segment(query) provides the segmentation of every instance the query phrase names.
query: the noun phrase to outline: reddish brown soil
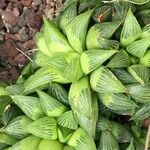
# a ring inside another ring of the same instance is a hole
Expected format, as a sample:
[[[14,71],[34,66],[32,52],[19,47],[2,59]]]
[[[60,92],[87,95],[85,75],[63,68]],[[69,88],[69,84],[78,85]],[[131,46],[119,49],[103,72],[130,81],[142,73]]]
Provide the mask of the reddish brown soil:
[[[5,81],[9,83],[11,83],[15,81],[19,75],[23,67],[27,64],[29,60],[23,53],[24,53],[30,57],[32,57],[32,53],[29,52],[30,50],[35,48],[36,47],[35,42],[35,34],[40,30],[42,23],[42,19],[43,13],[47,18],[51,19],[56,16],[57,16],[59,11],[62,4],[62,0],[0,0],[0,80]]]

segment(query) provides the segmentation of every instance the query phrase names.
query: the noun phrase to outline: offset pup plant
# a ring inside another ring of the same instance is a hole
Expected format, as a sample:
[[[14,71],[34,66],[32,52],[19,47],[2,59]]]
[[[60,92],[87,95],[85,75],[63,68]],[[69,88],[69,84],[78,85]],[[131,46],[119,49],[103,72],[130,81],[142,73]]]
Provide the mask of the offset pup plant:
[[[11,150],[49,150],[51,149],[56,150],[143,150],[146,140],[147,131],[142,126],[144,120],[150,117],[150,25],[143,15],[146,10],[150,10],[150,2],[147,0],[134,0],[118,1],[114,0],[110,1],[88,0],[68,0],[64,5],[59,16],[51,21],[43,17],[44,23],[41,32],[37,33],[36,40],[37,46],[39,50],[34,57],[34,61],[29,63],[23,70],[21,75],[14,85],[10,85],[0,84],[0,112],[1,116],[0,141],[0,149]],[[145,150],[149,149],[146,143]]]

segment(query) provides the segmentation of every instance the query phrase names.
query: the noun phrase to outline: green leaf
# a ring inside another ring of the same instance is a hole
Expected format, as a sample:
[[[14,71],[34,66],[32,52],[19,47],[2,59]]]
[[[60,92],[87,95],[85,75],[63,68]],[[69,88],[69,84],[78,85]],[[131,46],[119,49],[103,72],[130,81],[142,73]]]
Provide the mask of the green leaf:
[[[68,52],[73,51],[70,45],[65,37],[57,28],[52,22],[49,22],[45,17],[44,19],[44,35],[45,41],[49,51],[53,54],[60,53]]]
[[[5,87],[1,86],[0,87],[0,96],[5,96],[9,95],[9,93],[6,89]]]
[[[3,149],[7,147],[15,144],[18,140],[6,134],[2,133],[0,133],[0,149]]]
[[[62,13],[75,2],[77,1],[75,0],[66,0],[62,6],[60,10],[61,14]]]
[[[58,115],[57,121],[58,125],[59,125],[66,128],[70,129],[75,130],[78,128],[78,124],[75,119],[74,116],[73,112],[72,111],[68,111],[64,113],[59,116]]]
[[[44,34],[40,32],[39,32],[37,33],[36,34],[36,43],[39,50],[41,52],[47,56],[50,57],[54,56],[53,55],[49,48],[48,49],[47,44],[45,40]]]
[[[66,67],[63,72],[64,78],[70,82],[75,82],[79,80],[80,78],[84,76],[84,74],[81,68],[80,59],[80,55],[74,55],[69,62],[69,63]]]
[[[14,95],[13,95],[12,98],[13,102],[18,106],[19,106],[20,109],[30,118],[34,120],[35,120],[44,116],[44,112],[43,112],[41,104],[39,99],[35,97],[31,96]]]
[[[71,45],[74,49],[76,52],[81,53],[85,50],[85,46],[86,34],[90,18],[93,12],[93,10],[90,10],[77,16],[67,25],[67,29],[66,31],[68,39]]]
[[[51,61],[50,57],[39,51],[36,53],[35,54],[33,57],[34,58],[33,61],[35,64],[36,65],[40,67],[46,66],[50,66],[48,65],[52,62]]]
[[[109,108],[113,110],[118,111],[133,109],[137,107],[138,107],[130,98],[123,94],[120,94],[106,93],[101,94],[103,93],[100,94],[99,92],[98,96],[103,105],[104,105]]]
[[[123,19],[125,18],[127,14],[129,9],[134,7],[133,6],[131,3],[130,3],[126,1],[114,1],[113,4],[116,12],[113,17],[115,21],[116,20]]]
[[[128,52],[135,56],[139,57],[139,58],[143,57],[145,53],[150,45],[150,38],[146,38],[139,40],[132,43],[126,48]]]
[[[113,69],[111,70],[114,75],[123,83],[126,84],[135,83],[138,81],[134,79],[132,75],[129,74],[126,70],[122,69]]]
[[[37,150],[39,144],[41,140],[41,139],[37,137],[32,135],[33,136],[30,136],[18,142],[7,150],[18,150],[19,147],[19,150]]]
[[[112,16],[112,9],[113,11],[112,7],[105,5],[103,6],[99,5],[101,6],[96,7],[92,16],[92,19],[93,17],[94,21],[102,23],[100,22],[102,22],[111,20]]]
[[[32,120],[25,116],[21,116],[17,117],[12,120],[11,121],[6,127],[0,129],[0,132],[2,132],[10,135],[16,138],[21,139],[22,139],[29,135],[25,130],[24,132],[24,126],[31,123],[32,121]]]
[[[66,33],[67,27],[67,26],[71,20],[72,21],[77,15],[77,2],[76,1],[72,3],[70,4],[72,5],[70,5],[60,14],[59,19],[59,23],[60,29],[62,29],[64,33]]]
[[[150,24],[146,25],[142,30],[142,38],[146,38],[150,37]]]
[[[139,65],[133,65],[129,67],[128,66],[128,71],[137,81],[143,85],[149,81],[150,76],[150,72],[149,68],[144,66],[145,65],[141,65],[137,64]]]
[[[133,140],[132,140],[126,150],[135,150],[134,143],[133,145]]]
[[[72,135],[74,131],[74,130],[69,129],[64,127],[59,127],[57,133],[58,131],[58,138],[61,143],[67,143],[67,142],[70,138]]]
[[[60,54],[54,54],[56,55],[51,57],[51,58],[40,52],[39,51],[36,55],[34,60],[36,64],[37,65],[41,67],[47,66],[51,66],[55,68],[60,68],[58,69],[63,70],[68,64],[65,58],[66,57],[66,53]]]
[[[118,28],[120,26],[120,22],[118,21],[116,22],[107,22],[99,24],[99,23],[96,24],[90,28],[87,34],[86,43],[87,48],[90,49],[94,49],[98,48],[105,49],[109,49],[110,46],[113,50],[114,49],[113,44],[114,46],[114,41],[115,43],[115,45],[119,46],[119,43],[113,40],[112,42],[106,39],[108,39],[112,37],[112,36]]]
[[[130,96],[138,102],[142,103],[146,103],[150,101],[150,84],[149,83],[144,85],[144,86],[140,84],[136,83],[134,84],[130,84],[126,86],[128,89]]]
[[[148,0],[126,0],[134,4],[141,5],[146,3],[150,1]]]
[[[8,104],[9,105],[11,102],[12,104],[12,101],[10,97],[8,96],[0,96],[0,114],[2,114]]]
[[[87,116],[81,112],[77,111],[74,111],[74,115],[77,121],[82,128],[83,129],[91,136],[94,138],[95,138],[96,126],[96,125],[98,118],[98,106],[97,99],[96,95],[93,95],[92,102],[92,116],[90,117]],[[88,125],[88,129],[87,127]]]
[[[25,81],[25,88],[24,93],[30,93],[36,90],[36,88],[42,87],[53,81],[56,82],[65,83],[69,82],[65,80],[60,69],[57,69],[50,66],[46,66],[44,67],[43,67],[37,71],[32,75]]]
[[[66,105],[69,105],[68,96],[68,91],[60,85],[57,83],[50,83],[48,87],[48,91],[47,91],[49,95],[60,101],[62,103]]]
[[[111,121],[111,125],[112,125],[111,131],[116,140],[120,143],[126,143],[131,141],[133,137],[132,136],[130,133],[124,126],[117,122]]]
[[[137,110],[133,116],[132,115],[131,120],[139,121],[143,121],[145,119],[150,117],[150,103],[145,103],[147,104],[144,104],[141,108]]]
[[[129,66],[130,64],[130,60],[129,56],[125,50],[119,50],[121,51],[117,51],[119,52],[115,54],[107,65],[107,67],[112,68],[124,68]]]
[[[63,145],[58,141],[54,140],[50,140],[42,139],[37,149],[35,150],[49,150],[50,148],[50,147],[54,150],[62,150],[63,149]]]
[[[106,130],[104,131],[102,131],[100,139],[100,141],[99,145],[98,150],[119,150],[119,146],[116,139],[114,137],[111,132],[112,131]]]
[[[62,150],[74,150],[76,149],[70,146],[64,146],[64,149]]]
[[[142,64],[148,67],[150,67],[150,49],[148,50],[147,51],[144,56],[140,58],[140,64]]]
[[[133,135],[135,139],[139,139],[140,138],[142,133],[141,132],[141,128],[137,125],[132,125],[131,127],[132,135]]]
[[[69,93],[69,101],[72,109],[75,115],[77,121],[84,130],[90,135],[94,137],[95,135],[96,123],[97,119],[96,114],[96,110],[95,110],[97,107],[96,101],[97,101],[96,97],[93,97],[93,100],[92,97],[90,86],[88,81],[88,77],[84,77],[77,82],[71,85],[71,87]],[[87,129],[87,125],[88,123],[88,127]],[[92,107],[94,106],[95,108]],[[95,113],[93,113],[94,111]]]
[[[50,117],[43,117],[45,118],[41,118],[37,120],[36,120],[33,122],[25,126],[24,125],[24,130],[27,132],[32,134],[38,137],[40,137],[46,139],[53,140],[57,139],[57,124],[55,119]]]
[[[142,33],[141,28],[133,14],[132,13],[130,8],[125,19],[123,27],[120,38],[121,45],[124,46],[124,47],[129,45],[134,41],[139,38],[140,38],[140,37]]]
[[[63,112],[67,110],[67,107],[57,100],[50,96],[44,92],[38,90],[37,93],[38,93],[41,104],[42,107],[44,111],[47,116],[56,117],[57,117],[63,113]]]
[[[33,63],[31,62],[29,62],[22,71],[16,82],[16,83],[22,85],[20,84],[24,83],[25,80],[32,74],[33,70]]]
[[[84,114],[85,115],[90,117],[92,114],[92,98],[91,91],[88,79],[88,77],[85,77],[81,79],[75,83],[72,84],[69,91],[69,102],[73,111],[77,111],[76,110]]]
[[[100,116],[98,121],[97,124],[97,131],[111,130],[112,127],[111,124],[110,120],[109,120],[106,118],[102,116]]]
[[[118,51],[114,50],[107,50],[95,49],[91,49],[93,50],[84,51],[86,52],[82,53],[80,60],[81,62],[81,66],[84,73],[87,74],[91,72],[101,65],[102,64]]]
[[[15,105],[11,105],[6,109],[5,110],[2,114],[2,124],[3,122],[4,126],[7,126],[10,121],[18,116],[23,115],[23,113],[19,108],[19,107]]]
[[[103,66],[100,67],[94,71],[92,73],[90,79],[90,83],[93,90],[101,93],[107,92],[116,93],[122,93],[127,92],[127,91],[126,87],[122,84],[110,70]]]
[[[86,133],[82,128],[78,128],[71,137],[68,142],[68,145],[73,147],[77,150],[96,150],[96,148],[93,138]]]
[[[21,94],[19,95],[23,94],[24,86],[24,84],[22,83],[20,84],[16,84],[7,86],[6,89],[10,94],[10,95],[14,95]]]

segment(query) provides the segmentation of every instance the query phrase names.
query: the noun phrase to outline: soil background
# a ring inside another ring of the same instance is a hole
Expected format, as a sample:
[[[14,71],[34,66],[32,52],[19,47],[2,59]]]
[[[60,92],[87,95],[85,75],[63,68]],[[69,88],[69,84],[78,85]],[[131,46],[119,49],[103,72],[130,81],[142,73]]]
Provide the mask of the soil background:
[[[42,25],[42,18],[44,14],[47,18],[51,19],[59,14],[60,7],[62,6],[63,1],[61,0],[0,0],[0,80],[8,83],[12,83],[15,82],[24,66],[29,62],[32,57],[34,49],[36,49],[35,39],[35,35],[40,29]]]

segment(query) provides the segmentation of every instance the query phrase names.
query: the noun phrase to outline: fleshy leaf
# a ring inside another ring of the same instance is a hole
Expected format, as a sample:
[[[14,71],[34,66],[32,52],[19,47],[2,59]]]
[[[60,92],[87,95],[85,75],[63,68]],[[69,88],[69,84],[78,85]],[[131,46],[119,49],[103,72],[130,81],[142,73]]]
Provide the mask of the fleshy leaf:
[[[39,144],[41,140],[41,139],[37,137],[32,135],[33,136],[30,136],[18,142],[7,150],[19,150],[17,149],[24,150],[37,150]]]
[[[64,113],[59,116],[58,115],[57,121],[58,125],[59,125],[66,128],[70,129],[75,130],[78,128],[78,124],[75,119],[74,116],[73,112],[72,111],[68,111]]]
[[[126,1],[130,2],[134,4],[141,5],[146,3],[150,1],[148,0],[128,0]]]
[[[32,134],[38,137],[40,137],[46,139],[54,140],[57,139],[57,129],[56,125],[57,127],[56,120],[54,118],[48,117],[43,117],[45,118],[41,118],[25,126],[24,125],[24,130],[27,132]]]
[[[109,40],[106,39],[108,39],[112,37],[112,36],[120,25],[120,22],[116,21],[118,22],[107,22],[99,24],[99,23],[96,24],[89,29],[86,40],[86,45],[88,49],[100,48],[103,49],[108,49],[108,47],[112,47],[109,45],[113,44],[113,42],[110,44]]]
[[[94,71],[92,73],[90,78],[90,82],[92,89],[98,92],[103,93],[107,92],[116,93],[122,93],[127,92],[127,91],[126,87],[122,84],[110,70],[103,66],[100,67]]]
[[[15,105],[11,105],[6,109],[5,110],[2,114],[2,123],[5,125],[3,126],[7,126],[11,120],[19,116],[24,114],[19,108],[19,107]]]
[[[74,2],[70,5],[60,14],[59,19],[59,25],[61,29],[62,29],[64,33],[66,33],[67,27],[67,26],[71,20],[72,21],[77,15],[77,2]]]
[[[37,149],[35,150],[49,150],[50,148],[50,147],[54,150],[62,150],[63,149],[63,145],[58,141],[54,140],[50,140],[42,139]]]
[[[107,67],[112,68],[124,68],[129,66],[130,64],[130,60],[129,56],[125,50],[119,50],[121,51],[117,51],[119,52],[115,54],[107,65]]]
[[[54,24],[55,23],[49,22],[45,17],[44,19],[44,35],[45,41],[49,51],[53,54],[60,53],[73,51],[70,45],[65,37],[57,28]]]
[[[92,100],[92,115],[93,116],[89,117],[82,113],[78,111],[75,111],[74,114],[77,121],[82,128],[83,129],[91,136],[94,138],[95,138],[96,126],[96,125],[98,118],[98,104],[96,95],[94,93]],[[88,125],[88,129],[87,127]]]
[[[17,84],[11,85],[6,87],[6,89],[10,94],[11,95],[19,95],[23,94],[24,89],[24,85],[22,82],[21,84]]]
[[[70,146],[64,146],[64,149],[62,150],[74,150],[76,149]]]
[[[85,46],[86,34],[89,21],[91,16],[93,12],[93,10],[89,10],[89,11],[83,13],[77,16],[67,25],[67,29],[66,31],[68,39],[71,45],[74,49],[76,52],[81,53],[85,50]]]
[[[81,62],[81,66],[84,73],[87,74],[91,72],[102,64],[114,54],[118,51],[114,50],[107,50],[95,49],[91,49],[93,50],[84,51],[86,52],[82,53],[80,60]]]
[[[96,150],[96,148],[93,138],[86,133],[82,128],[78,128],[80,129],[77,129],[71,137],[68,142],[68,145],[73,147],[77,150],[82,150],[80,149],[87,150]]]
[[[38,98],[31,96],[13,95],[15,96],[12,96],[12,99],[14,103],[18,106],[19,106],[20,109],[30,118],[34,120],[35,120],[44,116],[44,113],[41,106],[40,100]]]
[[[36,88],[43,86],[45,87],[45,85],[51,82],[51,81],[63,83],[67,83],[68,81],[65,80],[62,74],[61,70],[54,68],[50,66],[46,66],[41,68],[28,78],[25,82],[25,88],[24,93],[28,93],[32,92],[36,90]]]
[[[85,115],[90,117],[92,114],[92,98],[91,91],[88,79],[88,77],[85,77],[81,79],[75,83],[71,85],[71,87],[69,91],[69,102],[73,111],[77,111],[76,110],[84,114]]]
[[[143,85],[149,81],[150,76],[150,72],[149,68],[144,66],[145,65],[141,65],[137,64],[139,65],[133,65],[129,67],[128,66],[128,71],[137,81]]]
[[[97,124],[97,131],[111,130],[112,126],[111,128],[111,122],[106,118],[102,116],[100,116],[98,121]]]
[[[120,38],[121,45],[123,46],[127,46],[129,45],[134,41],[139,38],[140,38],[140,37],[142,33],[141,28],[136,19],[131,11],[131,9],[129,9],[129,10],[126,17],[123,27]]]
[[[61,102],[66,105],[69,105],[68,96],[68,91],[60,85],[57,83],[50,83],[48,87],[48,94]]]
[[[0,148],[1,150],[7,147],[15,144],[18,140],[6,134],[2,133],[0,133]]]
[[[134,143],[133,145],[133,140],[132,140],[126,150],[135,150]]]
[[[100,141],[99,145],[98,150],[119,150],[119,146],[116,139],[114,137],[112,133],[110,132],[112,131],[106,130],[104,131],[102,131],[100,139]]]
[[[116,13],[114,13],[113,19],[115,20],[124,19],[126,16],[129,9],[133,7],[134,6],[130,3],[126,1],[114,1],[113,3]]]
[[[129,93],[133,99],[135,99],[137,102],[144,103],[150,102],[150,84],[148,83],[143,86],[143,85],[136,83],[134,84],[130,84],[126,86],[128,89]]]
[[[118,110],[122,111],[123,110],[127,110],[136,108],[137,106],[132,100],[125,95],[123,94],[116,94],[108,93],[100,94],[99,92],[98,96],[101,102],[107,107],[111,109],[116,111]]]
[[[94,20],[94,21],[98,22],[102,22],[110,20],[112,17],[112,7],[106,5],[102,6],[100,5],[99,7],[95,8],[94,12],[92,16],[92,17]]]
[[[93,98],[93,104],[92,102],[92,98],[90,86],[88,81],[88,77],[84,77],[77,82],[71,85],[71,87],[69,93],[69,101],[72,109],[75,115],[77,121],[88,134],[94,137],[95,135],[96,123],[95,119],[96,120],[95,116],[93,116],[97,113],[93,114],[94,109],[92,108],[94,101],[98,101],[97,100]],[[87,128],[86,124],[87,125],[88,123],[88,128]],[[96,105],[94,105],[95,107],[96,109]],[[95,129],[94,127],[95,125]]]
[[[80,56],[78,55],[74,55],[69,62],[69,63],[66,67],[63,72],[64,78],[70,82],[75,82],[79,80],[80,78],[84,76],[84,74],[81,68],[80,60]]]
[[[74,131],[74,130],[69,129],[64,127],[59,127],[57,133],[58,131],[58,138],[61,143],[67,143],[67,142],[70,138],[72,135]]]
[[[133,137],[132,136],[128,130],[122,125],[120,123],[111,121],[111,125],[112,125],[111,131],[113,135],[117,140],[119,143],[126,143],[131,141]]]
[[[38,52],[35,56],[34,60],[36,64],[37,65],[41,67],[46,66],[51,66],[58,69],[59,68],[61,70],[63,70],[68,64],[65,58],[66,54],[67,53],[59,54],[54,54],[56,55],[51,57],[51,58],[40,52]]]
[[[17,84],[21,84],[25,82],[24,81],[33,73],[33,62],[29,62],[24,68],[21,73],[16,82]]]
[[[37,93],[38,93],[41,104],[42,107],[44,111],[47,116],[56,117],[57,117],[63,113],[63,112],[67,110],[67,107],[57,100],[45,93],[46,92],[40,91],[38,89]]]
[[[8,96],[0,96],[0,114],[2,114],[8,104],[9,105],[11,102],[12,104],[12,99]]]
[[[49,57],[53,56],[53,55],[49,49],[48,49],[44,36],[44,34],[40,32],[39,31],[36,35],[36,43],[38,48],[40,52],[44,53],[45,55]]]
[[[0,129],[1,132],[8,134],[16,138],[21,139],[26,137],[27,135],[28,137],[28,133],[25,131],[24,130],[24,126],[31,123],[32,121],[32,120],[25,116],[20,116],[15,118],[5,127]]]
[[[9,93],[6,89],[5,87],[1,86],[0,87],[0,96],[5,96],[9,95]]]
[[[146,25],[142,30],[142,38],[145,38],[150,37],[150,24]]]
[[[133,77],[133,76],[129,74],[126,70],[122,69],[113,69],[111,70],[116,77],[123,83],[125,84],[136,83],[137,82]]]
[[[150,50],[147,50],[147,51],[144,56],[140,58],[140,64],[142,64],[148,67],[150,67]]]
[[[143,57],[146,51],[150,45],[150,38],[145,38],[140,40],[139,40],[132,43],[126,48],[128,52],[135,56],[140,58]]]
[[[135,113],[131,118],[132,120],[143,121],[145,119],[150,117],[150,103],[148,103],[144,104],[140,109],[138,109]]]

